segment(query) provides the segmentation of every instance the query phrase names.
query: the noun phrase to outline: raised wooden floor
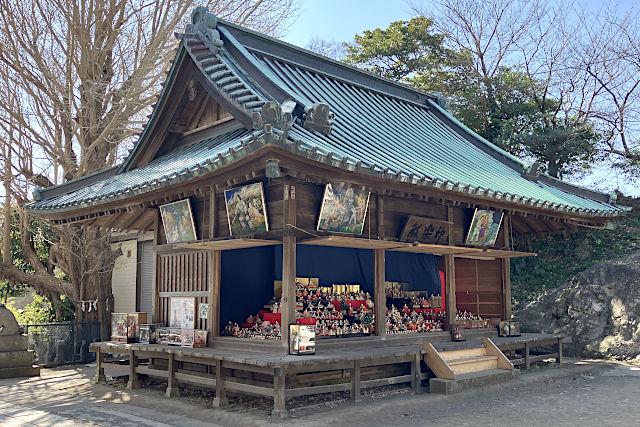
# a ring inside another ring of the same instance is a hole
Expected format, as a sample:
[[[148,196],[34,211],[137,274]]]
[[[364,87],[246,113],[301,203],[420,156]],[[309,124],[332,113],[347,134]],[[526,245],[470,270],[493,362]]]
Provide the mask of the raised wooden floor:
[[[482,345],[481,336],[490,337],[500,349],[514,354],[514,365],[523,364],[526,370],[530,363],[543,357],[529,355],[530,349],[540,345],[556,344],[559,351],[544,355],[561,361],[561,335],[525,334],[521,337],[499,338],[493,329],[467,331],[468,341],[458,343],[450,342],[448,333],[433,333],[391,336],[381,339],[373,337],[335,339],[317,342],[317,354],[301,356],[283,355],[280,341],[254,341],[223,337],[215,339],[212,348],[197,349],[163,345],[131,344],[104,342],[91,344],[90,350],[97,353],[98,382],[105,380],[104,369],[125,369],[129,376],[128,388],[138,388],[138,375],[142,374],[167,379],[166,396],[178,395],[178,382],[217,390],[214,406],[226,405],[226,392],[233,392],[273,398],[275,415],[286,415],[286,401],[301,396],[349,390],[352,400],[359,401],[361,389],[408,382],[415,393],[421,391],[421,381],[432,377],[424,362],[423,343],[429,341],[438,351],[478,347]],[[104,362],[104,354],[125,354],[130,361],[127,366]],[[139,364],[140,358],[150,360],[147,365]],[[523,354],[515,354],[522,349]]]

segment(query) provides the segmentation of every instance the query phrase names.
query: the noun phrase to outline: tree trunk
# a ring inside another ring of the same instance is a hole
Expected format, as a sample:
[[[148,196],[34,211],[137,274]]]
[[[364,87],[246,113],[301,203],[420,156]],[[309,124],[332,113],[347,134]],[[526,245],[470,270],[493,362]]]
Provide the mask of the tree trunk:
[[[101,339],[106,341],[110,337],[110,315],[113,308],[113,300],[111,286],[111,280],[114,261],[121,252],[112,250],[110,243],[110,232],[93,227],[73,226],[67,227],[60,231],[61,238],[59,250],[65,255],[58,258],[58,262],[66,264],[60,266],[68,275],[74,288],[73,298],[76,309],[76,322],[83,322],[96,321],[100,323]],[[93,301],[97,301],[97,311],[94,307]],[[85,302],[83,312],[82,307],[83,301]]]

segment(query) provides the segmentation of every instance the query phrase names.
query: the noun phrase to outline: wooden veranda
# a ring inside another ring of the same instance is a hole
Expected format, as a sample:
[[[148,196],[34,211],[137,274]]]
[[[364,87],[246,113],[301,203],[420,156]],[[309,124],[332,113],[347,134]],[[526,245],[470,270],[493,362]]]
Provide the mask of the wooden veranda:
[[[140,374],[167,380],[166,397],[179,396],[179,384],[186,384],[215,391],[214,407],[227,405],[227,392],[261,396],[273,400],[273,414],[283,416],[287,414],[287,402],[297,397],[336,392],[348,392],[352,401],[359,401],[362,389],[397,384],[407,384],[415,394],[425,390],[424,382],[433,376],[424,361],[426,353],[423,344],[429,341],[437,350],[455,350],[481,346],[481,337],[488,337],[511,358],[512,363],[526,370],[534,362],[552,358],[558,363],[562,362],[562,336],[551,334],[523,334],[519,337],[499,337],[494,329],[479,329],[470,332],[466,342],[450,342],[448,333],[415,334],[377,339],[373,337],[326,340],[318,344],[316,354],[304,356],[282,356],[279,342],[251,341],[228,337],[216,338],[213,348],[189,348],[149,344],[128,344],[112,342],[93,343],[90,348],[97,356],[97,381],[106,381],[105,371],[113,375],[128,375],[127,388],[138,389]],[[126,364],[104,361],[107,354],[125,355]]]

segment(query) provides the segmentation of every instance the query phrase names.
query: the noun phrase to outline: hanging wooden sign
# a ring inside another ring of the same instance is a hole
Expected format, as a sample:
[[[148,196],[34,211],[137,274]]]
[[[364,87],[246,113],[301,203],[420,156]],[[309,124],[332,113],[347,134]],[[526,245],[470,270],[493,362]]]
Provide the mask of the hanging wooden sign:
[[[417,242],[429,244],[449,244],[451,222],[415,216],[409,216],[400,236],[400,241],[411,242]]]

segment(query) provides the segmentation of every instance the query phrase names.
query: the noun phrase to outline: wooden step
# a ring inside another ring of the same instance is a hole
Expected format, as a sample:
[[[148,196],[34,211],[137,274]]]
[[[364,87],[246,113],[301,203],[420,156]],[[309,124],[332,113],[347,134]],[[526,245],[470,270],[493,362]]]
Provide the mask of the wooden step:
[[[510,371],[515,368],[504,355],[489,338],[483,337],[481,340],[483,345],[480,347],[474,347],[462,349],[439,351],[429,342],[423,343],[424,357],[424,361],[435,375],[441,379],[455,380],[466,374],[477,373],[484,371],[492,371],[497,369]]]
[[[477,356],[468,358],[455,360],[447,362],[452,369],[456,376],[463,374],[474,372],[497,369],[497,356]]]
[[[486,356],[486,351],[485,347],[476,347],[478,348],[473,348],[457,350],[443,351],[439,352],[442,358],[446,361],[482,356]]]

